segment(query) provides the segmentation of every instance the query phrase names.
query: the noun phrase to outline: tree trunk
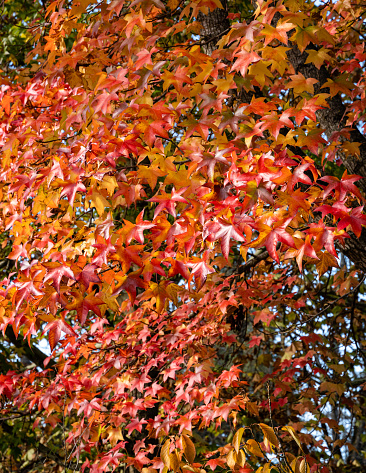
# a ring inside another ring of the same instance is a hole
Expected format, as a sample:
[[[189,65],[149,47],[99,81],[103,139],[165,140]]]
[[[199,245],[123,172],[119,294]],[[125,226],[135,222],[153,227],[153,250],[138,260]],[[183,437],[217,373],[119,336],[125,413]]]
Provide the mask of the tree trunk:
[[[203,51],[209,55],[214,51],[220,38],[228,31],[230,24],[227,14],[227,1],[222,2],[224,8],[211,11],[207,14],[199,13],[198,18],[202,26],[201,33]],[[355,127],[353,130],[347,131],[340,140],[360,143],[360,157],[349,156],[339,150],[339,155],[349,174],[357,174],[365,178],[357,182],[358,187],[366,197],[366,137]],[[331,75],[323,65],[319,70],[312,63],[305,64],[308,54],[305,50],[302,54],[297,46],[289,43],[291,49],[287,53],[288,57],[296,72],[303,74],[305,78],[314,78],[319,82],[314,85],[314,93],[329,93],[329,89],[325,88],[319,91]],[[339,94],[328,99],[329,108],[316,111],[317,118],[326,135],[330,139],[333,134],[344,129],[346,125],[346,108]],[[345,244],[339,248],[346,257],[350,259],[358,269],[366,272],[366,230],[364,227],[359,238],[349,231],[350,238],[345,239]],[[274,23],[279,20],[274,16]]]
[[[217,43],[222,36],[227,32],[230,27],[230,22],[228,18],[227,11],[227,4],[226,0],[222,1],[223,9],[218,9],[218,8],[213,11],[209,11],[206,15],[200,12],[198,16],[198,21],[201,23],[202,29],[201,28],[202,45],[205,54],[210,55],[216,48]]]
[[[349,174],[357,174],[364,178],[356,183],[358,187],[365,196],[366,194],[366,138],[357,128],[347,131],[341,138],[341,142],[358,142],[360,145],[360,154],[359,158],[347,155],[340,150],[338,154],[347,170]],[[332,77],[328,70],[323,66],[319,70],[312,63],[304,64],[308,56],[306,49],[302,54],[296,45],[292,45],[292,49],[287,52],[288,57],[296,72],[302,74],[306,79],[311,78],[315,79],[319,82],[314,84],[314,93],[329,93],[329,88],[320,88]],[[338,93],[337,95],[327,100],[329,107],[317,111],[316,115],[320,125],[324,131],[329,140],[334,133],[342,131],[346,126],[346,107],[342,101],[341,97]],[[340,249],[355,265],[359,269],[366,272],[366,230],[364,227],[359,238],[351,232],[349,232],[350,238],[345,239],[345,245]]]

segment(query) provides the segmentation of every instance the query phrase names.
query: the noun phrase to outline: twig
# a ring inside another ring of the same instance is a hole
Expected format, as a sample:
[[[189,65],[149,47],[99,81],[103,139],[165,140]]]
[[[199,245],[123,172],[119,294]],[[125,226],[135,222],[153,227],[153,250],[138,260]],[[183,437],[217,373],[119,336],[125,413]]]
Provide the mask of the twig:
[[[190,159],[187,159],[183,161],[173,161],[173,164],[178,165],[180,165],[192,162]]]
[[[366,275],[364,275],[358,285],[347,293],[339,297],[333,301],[328,303],[327,304],[324,308],[315,314],[309,317],[305,320],[305,324],[306,323],[312,320],[322,314],[330,308],[330,307],[354,292],[357,291],[364,281],[366,277]],[[280,330],[281,333],[287,333],[293,331],[294,329],[298,324],[299,323],[294,323],[290,328],[286,329]],[[366,356],[364,353],[363,356],[366,361]],[[353,324],[352,326],[352,331],[353,329]],[[356,341],[356,345],[357,345],[357,341],[355,340]],[[266,333],[268,332],[263,332]]]
[[[180,147],[179,146],[174,140],[168,137],[168,138],[160,136],[161,135],[155,135],[158,137],[164,140],[166,140],[174,144],[179,151],[183,154],[184,154]]]
[[[64,384],[61,379],[61,383],[64,389],[64,398],[62,416],[62,428],[63,434],[64,452],[65,456],[64,463],[64,467],[65,473],[66,473],[67,463],[68,458],[67,457],[66,435],[65,428],[65,411],[67,395],[66,388]]]
[[[354,321],[354,315],[356,302],[358,293],[358,289],[363,282],[365,278],[365,276],[364,276],[354,290],[354,294],[353,301],[351,309],[351,313],[350,324],[356,347],[357,350],[366,361],[366,355],[360,346],[356,336],[356,334],[353,321]]]
[[[265,250],[259,254],[250,258],[246,263],[239,268],[238,273],[240,275],[244,273],[246,271],[254,267],[260,262],[268,258],[269,257],[269,253]]]

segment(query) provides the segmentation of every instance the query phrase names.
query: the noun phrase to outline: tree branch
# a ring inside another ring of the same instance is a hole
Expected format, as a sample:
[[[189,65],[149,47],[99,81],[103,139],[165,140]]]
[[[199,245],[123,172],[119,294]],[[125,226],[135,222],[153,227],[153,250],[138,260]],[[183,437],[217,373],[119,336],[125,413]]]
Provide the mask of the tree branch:
[[[269,256],[268,250],[267,252],[266,250],[259,253],[259,254],[252,257],[243,265],[239,268],[238,273],[239,275],[244,273],[244,272],[253,268],[259,263],[262,261],[266,260]]]
[[[39,348],[33,345],[31,349],[26,340],[20,337],[16,337],[13,330],[11,326],[8,326],[6,330],[5,334],[11,344],[13,344],[16,348],[21,349],[24,355],[31,361],[40,368],[45,369],[44,362],[47,358],[47,355],[42,352]],[[56,364],[54,360],[50,360],[47,367],[53,368]]]

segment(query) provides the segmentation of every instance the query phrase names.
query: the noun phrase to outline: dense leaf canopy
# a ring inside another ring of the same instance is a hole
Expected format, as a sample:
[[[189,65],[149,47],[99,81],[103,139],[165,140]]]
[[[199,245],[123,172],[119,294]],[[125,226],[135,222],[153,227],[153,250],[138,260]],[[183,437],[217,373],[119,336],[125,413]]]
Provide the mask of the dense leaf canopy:
[[[366,89],[365,6],[361,1],[316,2],[295,0],[271,1],[168,0],[87,0],[18,2],[4,1],[2,5],[0,58],[2,71],[0,82],[0,210],[1,244],[0,326],[1,466],[4,472],[84,471],[94,473],[135,470],[147,473],[228,471],[293,473],[362,471],[366,466],[366,368],[364,277],[366,266],[366,219],[363,210],[366,182],[365,93]]]

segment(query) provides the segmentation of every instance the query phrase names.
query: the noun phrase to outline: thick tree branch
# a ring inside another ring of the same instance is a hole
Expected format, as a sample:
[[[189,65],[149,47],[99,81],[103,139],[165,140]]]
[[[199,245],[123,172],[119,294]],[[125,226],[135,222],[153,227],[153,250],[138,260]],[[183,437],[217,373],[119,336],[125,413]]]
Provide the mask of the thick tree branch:
[[[217,9],[205,15],[200,13],[198,18],[202,26],[201,34],[205,41],[203,47],[205,54],[211,54],[216,47],[217,42],[227,29],[230,23],[227,16],[226,1],[223,9]],[[312,63],[305,64],[308,54],[305,50],[302,54],[297,46],[290,43],[292,49],[287,52],[288,57],[296,72],[303,74],[305,78],[314,78],[319,82],[314,85],[314,93],[322,92],[326,93],[330,90],[320,88],[327,82],[331,75],[323,65],[319,70]],[[344,128],[346,124],[346,108],[340,96],[338,95],[328,99],[329,108],[323,109],[316,112],[319,122],[328,137]],[[366,273],[366,231],[364,228],[361,235],[358,239],[353,233],[350,233],[350,238],[346,239],[345,244],[340,249],[355,265],[355,266]],[[366,139],[357,128],[349,131],[349,141],[360,143],[360,158],[359,160],[342,153],[341,158],[350,174],[358,174],[366,178]],[[252,258],[245,265],[240,268],[240,274],[253,267],[259,262]],[[357,182],[359,188],[366,194],[366,179]],[[268,258],[268,252],[261,253],[262,259]],[[346,136],[342,139],[346,142]]]
[[[339,151],[339,154],[349,174],[357,174],[365,178],[356,183],[359,188],[366,196],[366,137],[356,128],[349,130],[341,137],[341,141],[345,142],[347,141],[360,143],[360,155],[359,159]],[[302,54],[297,46],[290,43],[291,50],[287,51],[287,55],[296,72],[302,74],[306,79],[311,78],[315,79],[319,82],[314,85],[314,93],[329,93],[329,89],[326,88],[320,89],[331,77],[330,73],[323,65],[319,70],[311,63],[305,64],[308,54],[305,50]],[[334,133],[342,131],[346,126],[346,114],[347,110],[339,94],[327,100],[329,107],[317,111],[316,115],[320,125],[329,139]],[[357,268],[365,272],[366,270],[366,230],[364,227],[359,238],[351,232],[349,232],[350,238],[345,239],[345,244],[341,247],[341,251],[354,263]]]
[[[16,348],[21,349],[23,354],[31,361],[36,365],[42,369],[44,369],[44,362],[47,357],[39,348],[33,345],[31,349],[26,340],[21,337],[16,337],[13,330],[11,326],[8,326],[6,330],[5,334],[11,344],[13,344]],[[46,368],[52,368],[56,364],[54,360],[50,360]]]
[[[287,51],[287,55],[296,72],[303,74],[306,79],[310,78],[315,79],[319,82],[314,85],[314,93],[330,93],[328,88],[321,88],[328,80],[332,78],[332,74],[323,66],[318,70],[313,63],[305,64],[308,56],[306,49],[302,54],[297,46],[290,43],[291,50]],[[346,127],[347,111],[346,107],[342,101],[342,97],[338,94],[327,99],[329,107],[317,111],[316,115],[320,125],[329,139],[334,133],[342,131]],[[345,166],[350,174],[357,174],[366,178],[366,137],[356,128],[347,131],[341,139],[343,142],[347,141],[360,143],[360,158],[353,157],[341,152],[339,152],[341,158]],[[359,188],[360,188],[366,196],[366,179],[357,182]]]
[[[201,35],[203,40],[202,45],[205,54],[210,55],[217,48],[217,43],[224,33],[229,30],[230,26],[230,22],[227,15],[227,4],[226,0],[222,1],[223,9],[218,8],[212,11],[209,11],[206,15],[200,12],[198,16],[198,21],[202,24]]]
[[[249,258],[247,262],[239,268],[238,273],[239,274],[243,274],[244,272],[249,270],[253,268],[262,261],[266,260],[269,256],[269,252],[265,250],[256,255],[252,256],[254,257]]]
[[[29,444],[29,448],[36,448],[43,458],[47,460],[51,460],[63,468],[65,468],[65,461],[62,457],[52,450],[47,446],[41,443],[37,443],[39,445]],[[9,435],[13,435],[13,428],[5,422],[1,422],[1,429]],[[67,468],[73,471],[80,471],[75,464],[68,464]],[[24,467],[19,470],[25,473],[27,470],[27,466]],[[26,441],[27,437],[23,437],[23,440]]]

